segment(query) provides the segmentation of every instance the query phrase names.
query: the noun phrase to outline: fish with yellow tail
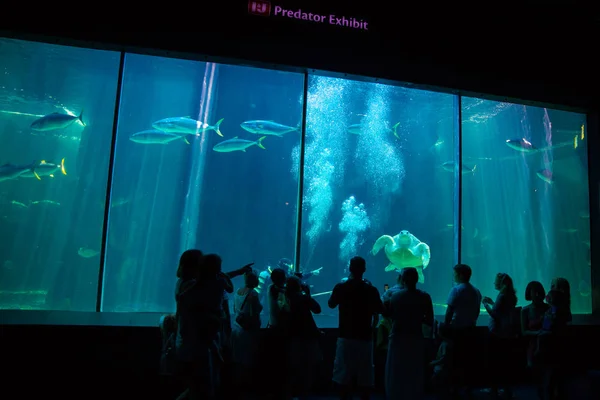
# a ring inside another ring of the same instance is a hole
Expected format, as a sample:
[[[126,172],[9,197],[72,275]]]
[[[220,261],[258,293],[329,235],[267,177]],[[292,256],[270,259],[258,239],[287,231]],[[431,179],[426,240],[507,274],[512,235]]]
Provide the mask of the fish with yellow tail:
[[[133,142],[141,144],[167,144],[176,140],[184,140],[186,144],[190,144],[185,135],[166,132],[161,131],[157,130],[146,130],[144,131],[138,132],[131,135],[129,139]]]
[[[578,145],[577,137],[575,137],[573,141],[569,141],[561,143],[551,145],[541,148],[539,148],[526,139],[522,138],[512,139],[506,140],[506,145],[510,148],[519,152],[529,154],[537,153],[541,153],[550,150],[572,146],[576,149]],[[582,132],[582,137],[584,136]]]
[[[241,128],[253,134],[262,135],[282,137],[286,134],[292,132],[300,132],[301,128],[300,126],[293,127],[281,124],[273,121],[267,120],[253,120],[249,121],[246,121],[240,124]]]
[[[579,141],[583,141],[585,138],[585,126],[583,123],[580,128],[580,133],[574,136],[573,143],[574,150],[578,148]]]
[[[43,160],[39,162],[35,162],[31,165],[23,173],[19,175],[19,178],[35,178],[41,180],[41,176],[47,176],[53,178],[55,173],[59,172],[66,176],[67,174],[65,167],[65,159],[63,158],[60,164],[50,163]]]
[[[213,129],[219,136],[223,137],[223,135],[220,131],[220,126],[224,119],[223,117],[212,126],[206,123],[187,117],[171,117],[173,118],[168,118],[157,121],[152,124],[152,128],[163,132],[184,135],[193,135],[197,136],[202,133]]]
[[[214,146],[213,150],[217,152],[228,152],[241,151],[245,152],[248,148],[255,145],[264,150],[266,148],[262,145],[262,141],[267,137],[263,136],[256,141],[244,140],[237,137],[223,141]]]

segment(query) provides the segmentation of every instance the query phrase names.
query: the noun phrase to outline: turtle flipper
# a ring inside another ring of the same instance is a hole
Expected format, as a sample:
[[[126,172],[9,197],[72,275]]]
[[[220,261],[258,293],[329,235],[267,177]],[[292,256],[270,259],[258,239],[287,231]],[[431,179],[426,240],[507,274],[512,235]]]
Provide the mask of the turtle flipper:
[[[426,269],[429,264],[431,256],[430,249],[428,245],[422,242],[417,246],[417,251],[422,261],[422,265],[423,269]]]
[[[388,235],[382,235],[380,238],[379,237],[373,246],[371,252],[374,256],[375,255],[385,246],[389,244],[394,245],[395,243],[394,238]]]
[[[425,279],[424,280],[423,268],[421,267],[416,267],[416,269],[418,273],[418,282],[420,283],[424,283]]]
[[[390,263],[385,269],[385,272],[390,272],[396,270],[397,268],[394,264]]]

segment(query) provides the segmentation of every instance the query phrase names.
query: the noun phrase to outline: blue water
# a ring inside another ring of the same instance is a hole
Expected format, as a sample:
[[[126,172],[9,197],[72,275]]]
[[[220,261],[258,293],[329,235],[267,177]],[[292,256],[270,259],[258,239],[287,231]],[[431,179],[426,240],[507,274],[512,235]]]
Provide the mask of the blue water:
[[[237,66],[126,54],[118,122],[101,303],[102,311],[131,312],[166,312],[174,310],[174,287],[178,256],[187,247],[222,255],[225,272],[253,261],[258,272],[277,265],[280,258],[294,259],[298,249],[301,271],[320,271],[308,281],[325,310],[317,319],[320,326],[335,326],[336,314],[325,306],[329,290],[347,274],[348,259],[357,254],[367,259],[367,278],[383,291],[383,284],[394,285],[397,273],[384,271],[389,262],[383,249],[376,255],[370,253],[376,240],[383,235],[395,236],[404,229],[430,248],[431,256],[421,287],[430,293],[440,315],[452,284],[452,266],[458,261],[456,184],[452,170],[458,146],[457,99],[454,95],[310,75],[308,84],[301,246],[296,250],[301,133],[293,130],[280,136],[265,136],[262,149],[254,144],[245,151],[215,152],[213,146],[234,137],[254,141],[263,136],[243,130],[241,122],[264,119],[295,128],[302,123],[304,75]],[[0,163],[28,164],[34,161],[65,162],[66,176],[0,180],[0,308],[92,311],[96,307],[101,244],[120,54],[3,39],[0,43],[0,62],[5,73],[0,76]],[[504,271],[513,277],[521,305],[525,304],[523,291],[528,281],[539,280],[548,288],[553,277],[563,276],[571,282],[574,312],[591,313],[589,250],[589,218],[585,114],[580,114],[462,97],[462,261],[473,266],[473,282],[488,296],[494,297],[494,274]],[[151,129],[154,121],[174,117],[189,117],[212,126],[220,119],[223,138],[209,128],[162,145],[130,141],[132,134]],[[42,133],[30,130],[31,122],[54,111],[79,115],[82,109],[85,126],[76,122],[66,128]],[[539,149],[527,154],[506,146],[505,140],[525,138]]]
[[[0,76],[0,164],[10,163],[24,165],[43,160],[59,164],[64,157],[67,175],[57,174],[54,178],[46,177],[0,181],[0,307],[28,309],[63,309],[84,311],[95,310],[99,257],[83,258],[78,255],[78,250],[85,247],[98,252],[101,242],[112,127],[119,61],[119,53],[95,51],[8,40],[0,40],[0,63],[3,72]],[[83,110],[86,127],[76,123],[63,130],[48,132],[35,132],[30,129],[31,123],[42,116],[55,112],[78,114]]]

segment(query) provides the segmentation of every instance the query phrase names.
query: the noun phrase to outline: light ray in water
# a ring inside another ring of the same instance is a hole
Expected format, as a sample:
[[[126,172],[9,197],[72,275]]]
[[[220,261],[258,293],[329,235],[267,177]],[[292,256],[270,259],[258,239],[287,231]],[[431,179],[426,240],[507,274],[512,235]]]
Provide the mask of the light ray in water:
[[[0,110],[0,113],[3,114],[15,115],[22,116],[37,118],[40,118],[44,116],[44,115],[35,114],[29,113],[25,113],[13,111],[4,110]]]
[[[552,166],[553,160],[553,155],[551,151],[544,151],[543,156],[543,169],[537,173],[538,177],[549,184],[544,186],[543,190],[544,195],[538,198],[540,206],[541,229],[534,229],[540,233],[545,250],[542,254],[541,265],[552,265],[551,256],[553,247],[553,243],[556,243],[554,235],[555,231],[553,222],[555,221],[553,198],[550,194],[553,172]],[[551,150],[552,147],[552,124],[547,109],[544,108],[543,124],[546,140]]]
[[[190,176],[184,202],[184,209],[182,221],[180,228],[181,251],[194,247],[196,242],[200,215],[200,208],[196,205],[200,204],[202,196],[202,186],[196,182],[202,182],[204,173],[206,158],[208,138],[208,130],[203,130],[198,141],[194,141],[193,145],[198,147],[193,149],[193,155],[191,159]],[[203,79],[197,120],[208,123],[209,115],[212,110],[213,102],[214,83],[216,79],[217,65],[213,63],[207,63],[205,69]]]
[[[552,147],[552,124],[549,117],[548,112],[546,108],[544,108],[544,117],[543,121],[546,139],[546,141],[548,144],[548,148],[551,149]],[[550,167],[553,161],[551,152],[545,151],[543,155],[544,166],[545,165]]]

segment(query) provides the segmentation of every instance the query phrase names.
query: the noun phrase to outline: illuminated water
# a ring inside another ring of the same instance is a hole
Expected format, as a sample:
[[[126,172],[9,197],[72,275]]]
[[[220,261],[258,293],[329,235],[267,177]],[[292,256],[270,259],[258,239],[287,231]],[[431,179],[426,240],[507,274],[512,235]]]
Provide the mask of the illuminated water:
[[[222,255],[226,271],[253,261],[259,273],[282,258],[295,259],[298,185],[301,135],[296,129],[302,121],[304,75],[241,67],[127,54],[125,60],[118,125],[101,306],[103,311],[134,312],[167,312],[173,310],[176,263],[181,250],[193,247]],[[431,256],[421,287],[432,295],[438,315],[444,312],[445,299],[452,285],[452,267],[456,261],[454,157],[458,143],[456,98],[452,95],[310,75],[308,84],[303,205],[300,256],[302,271],[321,271],[309,280],[325,311],[317,319],[320,326],[335,326],[337,314],[326,307],[327,292],[346,275],[349,256],[360,255],[367,259],[367,277],[379,288],[395,282],[395,272],[384,272],[389,263],[382,249],[376,256],[369,253],[378,237],[407,230],[430,248]],[[0,308],[25,309],[95,310],[104,210],[119,60],[120,54],[5,40],[0,41],[0,136],[0,162],[24,165],[43,160],[56,163],[65,158],[66,175],[0,181]],[[494,297],[493,282],[496,272],[508,272],[515,281],[521,305],[527,282],[539,279],[547,288],[555,275],[571,280],[574,312],[590,313],[589,220],[585,115],[476,99],[462,98],[463,193],[462,260],[474,268],[473,281],[486,296]],[[129,140],[134,133],[152,129],[153,122],[171,117],[190,117],[212,126],[223,118],[220,137],[215,131],[201,129],[165,144],[146,144]],[[266,135],[262,145],[225,153],[211,150],[218,143],[235,138],[255,141],[264,135],[245,131],[239,124],[254,120],[273,121],[291,128],[281,136]],[[34,120],[54,111],[79,115],[82,109],[85,126],[77,123],[58,131],[36,133],[29,128]],[[507,146],[505,140],[525,138],[540,150],[525,154]]]

